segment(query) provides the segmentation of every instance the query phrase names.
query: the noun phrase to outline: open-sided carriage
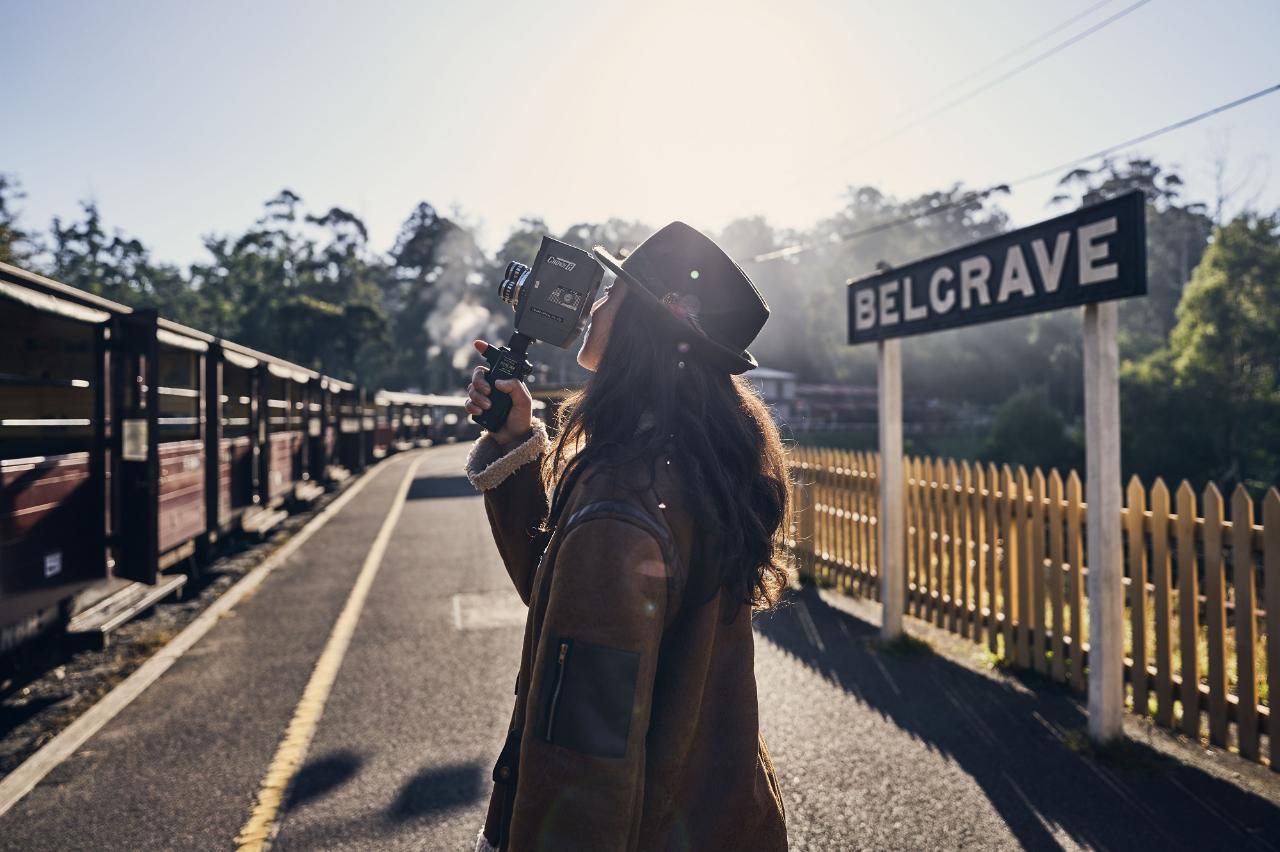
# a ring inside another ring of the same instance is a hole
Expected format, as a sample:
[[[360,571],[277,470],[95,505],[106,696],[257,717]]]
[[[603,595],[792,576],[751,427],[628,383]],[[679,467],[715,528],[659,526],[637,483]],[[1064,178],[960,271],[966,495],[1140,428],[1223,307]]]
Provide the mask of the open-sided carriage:
[[[378,402],[378,395],[281,359],[0,263],[0,654],[50,627],[75,619],[71,630],[106,630],[178,588],[218,541],[237,532],[263,533],[285,516],[290,505],[315,499],[327,483],[343,480],[377,459],[426,439],[409,421],[424,417],[420,399]]]

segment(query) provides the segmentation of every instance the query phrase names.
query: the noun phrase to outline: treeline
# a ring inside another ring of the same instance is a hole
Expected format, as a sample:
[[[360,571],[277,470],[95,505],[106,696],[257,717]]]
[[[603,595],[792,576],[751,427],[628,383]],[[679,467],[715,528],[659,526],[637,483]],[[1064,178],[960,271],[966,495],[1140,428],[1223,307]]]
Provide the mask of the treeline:
[[[458,389],[474,359],[469,340],[506,338],[512,311],[498,301],[494,287],[507,260],[531,260],[548,226],[540,219],[523,220],[492,258],[481,251],[468,227],[423,202],[411,211],[390,248],[371,246],[365,224],[349,210],[308,211],[298,195],[286,189],[266,203],[261,217],[242,233],[206,237],[207,257],[184,268],[154,260],[142,240],[106,228],[96,203],[85,202],[75,221],[54,220],[47,230],[34,229],[19,216],[22,192],[15,176],[0,175],[0,258],[129,305],[155,307],[165,316],[339,376],[383,387],[429,391]],[[1148,159],[1136,158],[1065,174],[1045,216],[1138,187],[1147,197],[1149,296],[1120,304],[1125,467],[1142,475],[1260,488],[1280,478],[1280,219],[1248,211],[1226,223],[1217,209],[1184,198],[1180,176]],[[915,198],[895,199],[871,187],[851,187],[840,210],[806,230],[778,229],[759,216],[735,220],[714,237],[744,266],[772,307],[772,317],[752,349],[763,365],[794,371],[807,382],[874,383],[874,351],[845,344],[845,279],[994,235],[1009,228],[999,192],[976,194],[958,185]],[[1083,397],[1079,312],[1065,311],[913,338],[904,347],[906,393],[922,416],[954,421],[995,416],[988,435],[967,454],[995,461],[1081,468]],[[600,243],[616,251],[631,248],[653,230],[648,222],[578,223],[554,237],[585,247]],[[572,352],[539,347],[544,382],[575,382],[583,377]],[[751,262],[757,256],[798,242],[814,248],[781,260]],[[876,227],[924,211],[935,211],[901,226]]]

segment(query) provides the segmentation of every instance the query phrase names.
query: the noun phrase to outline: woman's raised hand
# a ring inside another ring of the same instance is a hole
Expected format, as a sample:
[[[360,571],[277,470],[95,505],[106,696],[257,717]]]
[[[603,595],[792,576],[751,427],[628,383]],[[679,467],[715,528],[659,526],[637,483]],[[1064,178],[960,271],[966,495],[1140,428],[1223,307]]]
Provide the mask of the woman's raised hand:
[[[500,430],[489,433],[499,445],[505,447],[515,443],[526,435],[532,427],[532,397],[526,385],[515,378],[495,381],[497,389],[511,395],[512,406],[506,421]],[[473,370],[471,383],[467,387],[469,400],[464,407],[470,415],[478,415],[491,406],[489,397],[493,389],[487,379],[488,367],[480,365]],[[491,346],[483,340],[474,340],[473,345],[481,355]]]

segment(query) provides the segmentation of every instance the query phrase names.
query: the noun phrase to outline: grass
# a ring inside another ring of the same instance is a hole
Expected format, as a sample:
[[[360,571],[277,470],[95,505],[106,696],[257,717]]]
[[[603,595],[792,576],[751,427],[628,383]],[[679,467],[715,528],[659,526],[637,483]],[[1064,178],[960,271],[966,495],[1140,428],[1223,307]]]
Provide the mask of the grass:
[[[1258,682],[1258,704],[1270,708],[1270,685],[1266,679],[1266,635],[1260,622],[1256,631],[1254,659]],[[1236,636],[1233,622],[1229,618],[1224,633],[1224,654],[1228,693],[1237,694],[1239,679]],[[1170,652],[1172,663],[1171,674],[1182,675],[1180,602],[1177,588],[1171,593]],[[1201,682],[1207,684],[1209,661],[1209,629],[1203,615],[1198,626],[1197,643],[1198,676]],[[1154,592],[1148,590],[1146,594],[1146,644],[1147,664],[1153,667],[1156,648],[1155,639]],[[836,573],[819,566],[815,582],[823,588],[836,588],[851,593],[845,584],[839,583]],[[1132,609],[1126,604],[1123,614],[1124,646],[1126,655],[1131,657],[1133,649],[1133,632]],[[994,668],[1013,668],[1012,660],[1006,657],[1001,630],[998,653],[986,652],[988,666]],[[1089,634],[1088,598],[1083,596],[1080,610],[1081,630],[1086,642]],[[1055,629],[1046,586],[1045,627],[1049,630]],[[1071,611],[1064,604],[1062,629],[1065,635],[1070,635]],[[1005,611],[1002,589],[997,587],[992,597],[997,611]],[[1052,643],[1046,642],[1046,662],[1051,668],[1053,659]],[[1149,676],[1149,688],[1154,690],[1154,676]]]

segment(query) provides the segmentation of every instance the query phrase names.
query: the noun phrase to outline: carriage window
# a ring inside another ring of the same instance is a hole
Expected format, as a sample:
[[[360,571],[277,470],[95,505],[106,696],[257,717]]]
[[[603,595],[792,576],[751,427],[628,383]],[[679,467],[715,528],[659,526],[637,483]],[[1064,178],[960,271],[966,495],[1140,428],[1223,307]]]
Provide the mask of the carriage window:
[[[228,438],[248,437],[251,432],[252,371],[224,361],[223,370],[222,415],[223,437]]]
[[[288,411],[288,428],[292,431],[302,431],[304,427],[305,410],[307,403],[307,385],[294,381],[289,381],[290,405]]]
[[[270,433],[286,432],[290,428],[289,424],[293,399],[293,381],[268,373],[266,377],[267,385],[267,413]]]
[[[361,410],[356,395],[349,391],[341,391],[338,398],[339,423],[340,431],[344,433],[358,433],[361,428]]]
[[[0,458],[55,454],[89,449],[94,438],[95,358],[96,326],[39,311],[25,305],[4,300],[0,312]]]
[[[158,434],[161,441],[195,440],[200,438],[201,412],[201,376],[202,354],[191,350],[162,344],[159,348],[158,381]]]

